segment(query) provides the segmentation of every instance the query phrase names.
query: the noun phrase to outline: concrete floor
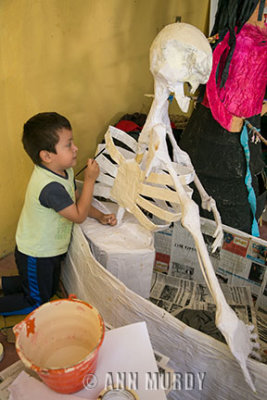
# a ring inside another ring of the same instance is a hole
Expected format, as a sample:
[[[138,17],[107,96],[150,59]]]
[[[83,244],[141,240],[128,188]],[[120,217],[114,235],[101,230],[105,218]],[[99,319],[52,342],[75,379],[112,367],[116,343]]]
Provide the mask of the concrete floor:
[[[0,341],[4,348],[4,356],[0,364],[0,371],[1,371],[9,366],[19,359],[15,349],[14,341],[14,337],[12,334],[11,330],[4,329],[0,331]],[[13,254],[12,254],[0,259],[0,276],[16,275],[17,271],[14,256]]]
[[[14,343],[7,342],[9,341],[8,336],[6,330],[4,330],[4,334],[1,330],[0,333],[0,341],[4,348],[4,353],[2,361],[0,363],[0,371],[4,370],[6,368],[18,360],[19,360],[19,358],[15,349],[15,347]]]

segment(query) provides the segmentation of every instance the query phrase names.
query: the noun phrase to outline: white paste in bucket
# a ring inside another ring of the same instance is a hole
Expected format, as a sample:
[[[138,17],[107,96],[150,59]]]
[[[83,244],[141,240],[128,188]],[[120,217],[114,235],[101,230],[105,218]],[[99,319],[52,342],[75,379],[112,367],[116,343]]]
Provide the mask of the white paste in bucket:
[[[47,358],[43,361],[42,366],[44,368],[65,368],[76,364],[82,360],[90,353],[93,348],[86,347],[76,344],[69,345],[62,344],[62,347],[55,349],[51,348]]]

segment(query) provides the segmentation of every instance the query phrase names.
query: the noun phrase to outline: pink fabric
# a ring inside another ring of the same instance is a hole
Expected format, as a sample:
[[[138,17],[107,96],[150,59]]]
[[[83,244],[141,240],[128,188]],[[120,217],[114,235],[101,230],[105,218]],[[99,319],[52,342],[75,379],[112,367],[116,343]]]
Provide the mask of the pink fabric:
[[[229,130],[230,128],[233,115],[246,118],[259,114],[261,112],[267,81],[267,24],[263,30],[249,24],[245,24],[236,37],[236,44],[229,70],[228,78],[223,88],[219,88],[220,78],[216,85],[216,71],[221,58],[223,65],[229,50],[228,40],[229,34],[228,32],[222,42],[218,44],[213,53],[213,65],[211,74],[208,82],[206,86],[206,94],[202,104],[207,107],[210,107],[213,116],[225,129]],[[220,66],[219,77],[222,69]]]

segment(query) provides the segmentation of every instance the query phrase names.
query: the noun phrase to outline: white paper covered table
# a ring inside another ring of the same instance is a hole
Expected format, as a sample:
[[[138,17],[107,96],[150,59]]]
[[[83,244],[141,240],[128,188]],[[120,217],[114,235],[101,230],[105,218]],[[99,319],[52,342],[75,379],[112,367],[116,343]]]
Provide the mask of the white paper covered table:
[[[138,294],[145,298],[149,297],[155,253],[153,234],[140,225],[133,215],[126,212],[121,223],[115,226],[102,225],[97,221],[91,218],[87,218],[81,225],[82,230],[90,245],[91,251],[98,262],[129,288]],[[105,203],[104,207],[102,203],[94,202],[94,206],[107,213],[116,212],[116,205],[111,203]]]

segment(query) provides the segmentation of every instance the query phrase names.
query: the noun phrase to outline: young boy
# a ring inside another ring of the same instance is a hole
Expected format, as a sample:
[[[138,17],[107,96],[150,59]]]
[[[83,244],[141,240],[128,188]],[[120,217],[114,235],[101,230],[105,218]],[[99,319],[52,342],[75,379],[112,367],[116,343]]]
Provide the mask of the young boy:
[[[95,181],[99,173],[99,166],[95,160],[89,158],[84,175],[84,184],[80,197],[75,186],[73,168],[76,164],[78,149],[73,142],[72,129],[68,119],[56,113],[41,113],[34,116],[25,123],[22,140],[25,150],[35,164],[33,172],[27,188],[24,204],[17,227],[15,257],[20,276],[2,277],[2,286],[5,296],[0,299],[0,315],[26,314],[30,312],[41,304],[48,301],[56,293],[60,275],[60,264],[66,253],[70,242],[73,223],[81,223],[89,216],[94,218],[103,224],[116,225],[116,219],[114,214],[104,214],[92,206],[91,203]]]

